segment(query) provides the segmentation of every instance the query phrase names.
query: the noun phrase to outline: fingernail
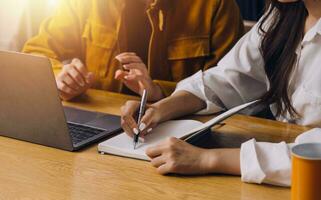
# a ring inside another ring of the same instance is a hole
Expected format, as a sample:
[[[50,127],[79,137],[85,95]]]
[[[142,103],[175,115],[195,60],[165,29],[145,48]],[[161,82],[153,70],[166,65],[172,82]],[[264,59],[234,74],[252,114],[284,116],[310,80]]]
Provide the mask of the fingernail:
[[[139,142],[141,143],[145,143],[145,139],[141,137],[139,137]]]
[[[83,88],[85,85],[85,83],[84,82],[80,82],[80,84]]]
[[[154,129],[152,128],[151,128],[147,130],[147,133],[149,133]]]
[[[141,123],[139,127],[139,130],[142,131],[146,128],[146,124],[145,123]]]
[[[133,128],[133,131],[136,135],[140,133],[139,132],[137,128]]]
[[[128,79],[128,76],[125,76],[124,79]]]

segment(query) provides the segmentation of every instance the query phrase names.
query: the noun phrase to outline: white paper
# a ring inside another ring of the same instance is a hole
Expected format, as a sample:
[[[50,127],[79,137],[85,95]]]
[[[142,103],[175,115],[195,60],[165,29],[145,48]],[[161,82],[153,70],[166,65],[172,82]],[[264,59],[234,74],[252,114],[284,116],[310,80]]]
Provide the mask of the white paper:
[[[185,134],[196,128],[202,126],[202,122],[191,120],[174,120],[172,121],[168,121],[161,124],[153,130],[150,134],[145,137],[145,143],[139,143],[135,151],[133,148],[133,139],[125,133],[121,133],[120,135],[114,137],[103,142],[98,145],[98,151],[103,152],[110,154],[140,159],[145,160],[149,160],[144,151],[149,147],[156,145],[160,142],[164,141],[166,138],[173,137],[180,138],[187,135]]]

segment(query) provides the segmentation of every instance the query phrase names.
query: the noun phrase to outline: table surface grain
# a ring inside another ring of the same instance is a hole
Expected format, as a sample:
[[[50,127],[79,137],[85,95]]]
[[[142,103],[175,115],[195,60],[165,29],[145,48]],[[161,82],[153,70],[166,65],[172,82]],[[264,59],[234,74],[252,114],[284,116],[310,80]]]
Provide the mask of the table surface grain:
[[[97,144],[93,145],[78,152],[69,152],[3,137],[0,137],[0,199],[108,199],[125,199],[142,200],[146,199],[161,200],[167,199],[188,200],[202,200],[206,199],[219,200],[228,200],[232,199],[245,200],[283,200],[290,199],[290,190],[286,188],[242,183],[240,177],[221,175],[191,176],[160,176],[148,162],[108,155],[101,155],[97,153]],[[239,146],[241,142],[254,137],[258,140],[275,142],[282,141],[291,142],[296,136],[310,128],[240,115],[236,115],[225,121],[225,125],[213,129],[213,136],[218,146],[227,147]],[[88,110],[96,111],[119,115],[119,108],[128,100],[135,100],[135,97],[95,90],[89,90],[87,94],[70,103],[63,103],[66,105]],[[205,122],[211,116],[195,117],[190,117]]]

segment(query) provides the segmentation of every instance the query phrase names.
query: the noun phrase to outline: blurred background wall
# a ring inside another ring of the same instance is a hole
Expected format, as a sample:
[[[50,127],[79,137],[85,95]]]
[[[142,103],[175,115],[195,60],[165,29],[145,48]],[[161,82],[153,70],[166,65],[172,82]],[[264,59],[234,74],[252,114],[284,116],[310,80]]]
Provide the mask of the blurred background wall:
[[[38,31],[39,26],[43,19],[51,15],[54,10],[58,0],[0,0],[0,49],[13,50],[20,51],[25,41],[29,38],[35,35]]]
[[[0,49],[13,50],[20,51],[25,41],[29,38],[35,35],[38,31],[39,26],[42,20],[52,14],[59,0],[0,0]],[[245,20],[258,20],[262,13],[263,13],[264,3],[265,0],[236,0],[240,7],[243,16]]]

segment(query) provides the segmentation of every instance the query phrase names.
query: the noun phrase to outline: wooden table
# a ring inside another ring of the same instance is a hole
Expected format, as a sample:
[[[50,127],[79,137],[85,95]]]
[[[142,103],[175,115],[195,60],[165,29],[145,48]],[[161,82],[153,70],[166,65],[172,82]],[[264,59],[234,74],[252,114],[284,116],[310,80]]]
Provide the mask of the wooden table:
[[[178,199],[190,200],[194,199],[203,200],[207,199],[220,200],[238,199],[245,200],[267,200],[278,199],[283,200],[290,199],[290,190],[284,188],[242,183],[238,177],[219,175],[197,176],[164,176],[158,175],[153,167],[147,162],[107,155],[101,155],[97,153],[97,146],[95,145],[79,152],[68,152],[16,140],[0,137],[0,199],[86,199],[90,200],[97,199],[128,199],[139,200],[150,199],[157,200]],[[215,130],[218,143],[221,145],[234,146],[240,141],[255,137],[260,140],[275,141],[291,141],[299,134],[309,128],[243,116],[237,115],[225,121],[226,125]],[[100,91],[90,90],[87,95],[72,103],[65,104],[85,109],[115,114],[119,114],[119,107],[127,100],[136,98],[128,96]],[[205,121],[205,118],[198,118]]]

